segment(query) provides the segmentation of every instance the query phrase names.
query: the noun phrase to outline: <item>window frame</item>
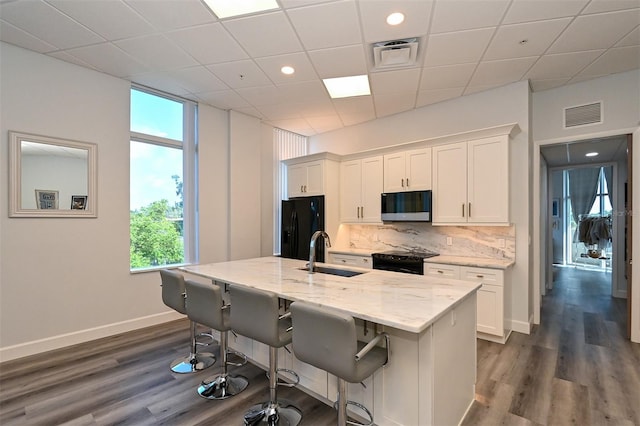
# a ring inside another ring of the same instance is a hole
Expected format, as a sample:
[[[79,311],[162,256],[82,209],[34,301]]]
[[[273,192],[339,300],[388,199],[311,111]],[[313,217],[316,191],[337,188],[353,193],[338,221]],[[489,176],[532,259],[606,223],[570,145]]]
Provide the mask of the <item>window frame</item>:
[[[198,225],[198,159],[198,141],[197,126],[198,118],[197,103],[190,100],[153,89],[132,84],[131,89],[177,102],[183,104],[183,128],[182,141],[144,133],[130,131],[129,147],[131,147],[131,142],[144,143],[171,148],[176,148],[182,150],[183,213],[183,240],[184,262],[176,264],[153,266],[145,268],[132,269],[129,264],[130,273],[140,273],[181,266],[199,262]],[[131,188],[131,179],[129,184]]]

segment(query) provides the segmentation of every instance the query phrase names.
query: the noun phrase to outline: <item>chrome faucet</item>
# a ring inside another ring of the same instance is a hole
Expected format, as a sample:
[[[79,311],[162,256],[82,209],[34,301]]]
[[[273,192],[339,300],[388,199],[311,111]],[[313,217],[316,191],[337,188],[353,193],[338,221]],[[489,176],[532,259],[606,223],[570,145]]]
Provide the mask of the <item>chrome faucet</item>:
[[[316,254],[315,253],[315,243],[318,237],[323,237],[325,240],[326,247],[331,247],[330,239],[328,234],[324,231],[319,230],[314,233],[311,238],[310,243],[310,250],[309,263],[308,265],[310,274],[314,273],[314,266]]]

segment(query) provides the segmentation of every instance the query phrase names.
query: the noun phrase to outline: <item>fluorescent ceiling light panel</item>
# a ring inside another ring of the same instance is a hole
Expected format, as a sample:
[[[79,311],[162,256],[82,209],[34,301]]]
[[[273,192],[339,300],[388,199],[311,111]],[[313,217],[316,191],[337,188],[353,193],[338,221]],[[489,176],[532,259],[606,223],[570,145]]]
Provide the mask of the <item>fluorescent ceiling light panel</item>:
[[[276,0],[203,0],[214,13],[220,19],[259,12],[280,8]]]
[[[359,96],[370,95],[370,89],[367,75],[354,76],[322,79],[332,99],[339,98],[352,97]]]

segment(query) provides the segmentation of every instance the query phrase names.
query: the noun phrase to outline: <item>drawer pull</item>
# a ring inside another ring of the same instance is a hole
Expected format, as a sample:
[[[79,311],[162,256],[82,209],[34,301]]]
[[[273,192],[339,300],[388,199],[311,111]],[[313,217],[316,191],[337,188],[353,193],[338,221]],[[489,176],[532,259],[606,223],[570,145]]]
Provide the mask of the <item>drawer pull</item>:
[[[437,270],[437,271],[439,274],[443,274],[445,272],[441,270]]]
[[[342,263],[346,263],[346,260],[345,259],[341,259]]]
[[[484,278],[484,275],[478,275],[480,274],[476,275],[477,278]]]

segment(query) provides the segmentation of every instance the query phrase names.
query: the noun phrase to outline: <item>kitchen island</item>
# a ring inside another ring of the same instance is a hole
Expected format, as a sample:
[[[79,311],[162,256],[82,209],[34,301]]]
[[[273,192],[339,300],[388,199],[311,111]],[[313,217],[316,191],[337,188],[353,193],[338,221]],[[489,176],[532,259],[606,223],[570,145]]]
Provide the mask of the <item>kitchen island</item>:
[[[388,364],[365,381],[366,389],[358,384],[349,387],[349,397],[367,405],[372,412],[376,425],[455,425],[461,421],[473,400],[476,370],[476,292],[480,285],[463,281],[366,269],[359,269],[360,275],[345,277],[322,273],[309,274],[304,268],[306,262],[275,257],[260,258],[182,267],[183,271],[212,280],[219,285],[239,285],[273,292],[282,298],[291,301],[302,301],[345,312],[357,318],[362,339],[371,339],[373,327],[390,335],[391,356]],[[335,378],[297,360],[292,356],[280,357],[287,366],[301,373],[301,388],[328,404],[335,400]],[[236,348],[243,351],[251,360],[264,367],[264,349],[256,342],[239,342]],[[336,266],[319,264],[332,268]]]

